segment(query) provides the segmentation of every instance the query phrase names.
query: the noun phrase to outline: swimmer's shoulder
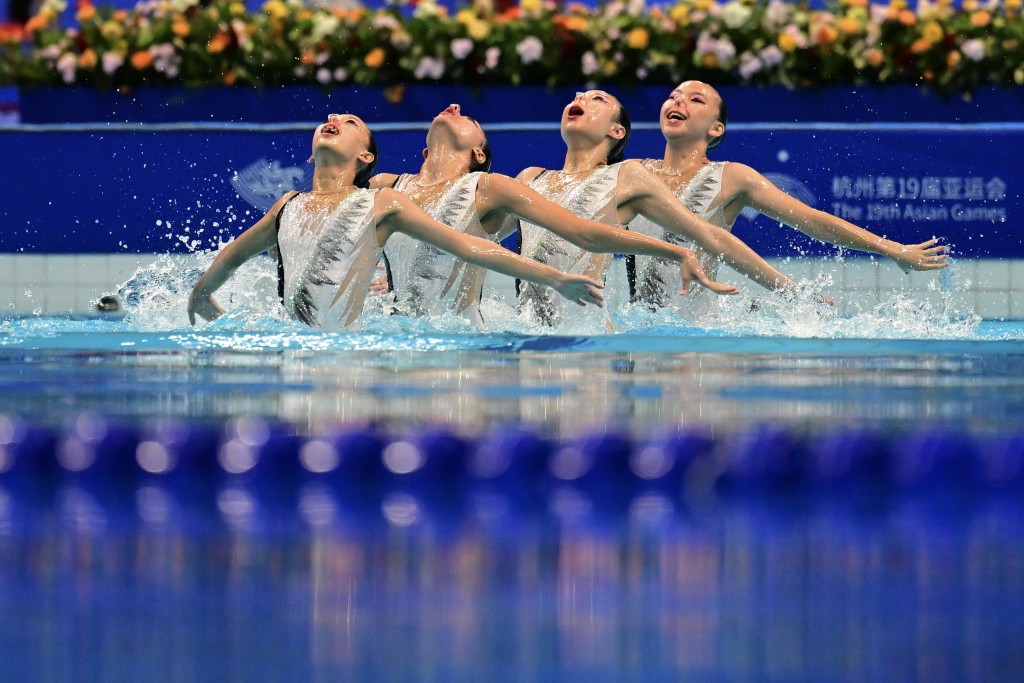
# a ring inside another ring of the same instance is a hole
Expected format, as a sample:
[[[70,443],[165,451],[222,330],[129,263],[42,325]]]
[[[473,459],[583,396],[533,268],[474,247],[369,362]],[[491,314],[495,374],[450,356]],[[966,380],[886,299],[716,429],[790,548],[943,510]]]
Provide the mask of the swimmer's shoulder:
[[[369,181],[369,189],[380,189],[393,187],[400,176],[398,174],[386,173],[381,173],[373,176]]]
[[[542,167],[532,166],[524,169],[516,176],[516,180],[524,183],[529,184],[538,178],[542,174],[548,170]]]

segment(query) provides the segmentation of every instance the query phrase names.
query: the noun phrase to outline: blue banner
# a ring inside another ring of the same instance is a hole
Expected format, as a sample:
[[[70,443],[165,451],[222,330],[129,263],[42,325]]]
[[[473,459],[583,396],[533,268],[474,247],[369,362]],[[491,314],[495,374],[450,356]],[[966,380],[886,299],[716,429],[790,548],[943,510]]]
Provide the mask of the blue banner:
[[[286,189],[309,186],[312,168],[308,163],[312,125],[134,125],[46,126],[0,129],[0,148],[5,149],[5,177],[0,189],[0,214],[4,227],[0,241],[1,253],[161,253],[210,248],[241,233]],[[1024,247],[1016,226],[1024,214],[1024,178],[1017,157],[1024,144],[1024,124],[929,125],[817,124],[781,125],[735,124],[712,157],[746,163],[804,202],[898,241],[920,242],[934,235],[943,237],[963,257],[1024,258]],[[496,171],[513,175],[526,166],[560,167],[565,149],[555,125],[550,124],[493,126],[489,134]],[[834,251],[762,217],[740,216],[734,231],[765,256],[830,253]],[[379,126],[380,171],[407,172],[419,168],[425,133],[424,127]],[[634,131],[628,157],[660,157],[664,143],[658,130],[651,125]]]

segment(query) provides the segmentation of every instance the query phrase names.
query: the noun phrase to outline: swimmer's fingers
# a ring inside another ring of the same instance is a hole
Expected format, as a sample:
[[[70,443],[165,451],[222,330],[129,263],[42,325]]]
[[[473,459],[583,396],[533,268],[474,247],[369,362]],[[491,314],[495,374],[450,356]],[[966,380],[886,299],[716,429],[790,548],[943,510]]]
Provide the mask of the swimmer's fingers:
[[[898,254],[893,259],[906,274],[914,270],[923,271],[941,269],[948,266],[947,247],[938,243],[938,237],[918,244],[912,245],[904,245]]]
[[[735,295],[740,293],[739,288],[733,285],[717,282],[712,280],[702,271],[695,274],[695,277],[700,284],[707,289],[719,295]],[[682,293],[686,293],[684,290]]]
[[[386,275],[384,276],[378,276],[372,279],[370,286],[370,293],[376,295],[386,293],[389,291],[388,283]]]
[[[579,275],[565,275],[555,288],[565,298],[582,306],[591,303],[602,307],[604,299],[600,291],[602,287],[599,283],[587,277]]]

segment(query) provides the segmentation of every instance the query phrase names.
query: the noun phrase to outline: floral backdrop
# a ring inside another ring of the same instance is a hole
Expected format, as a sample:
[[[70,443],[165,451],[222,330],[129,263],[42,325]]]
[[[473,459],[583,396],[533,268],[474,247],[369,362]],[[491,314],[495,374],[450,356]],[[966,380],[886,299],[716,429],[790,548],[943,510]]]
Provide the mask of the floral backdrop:
[[[957,8],[948,0],[922,1],[912,11],[903,0],[874,5],[867,0],[844,0],[824,11],[780,0],[682,0],[670,5],[649,6],[642,0],[613,0],[597,7],[529,0],[508,6],[481,0],[452,12],[430,0],[380,8],[315,8],[290,0],[269,0],[255,13],[238,0],[215,0],[204,7],[191,0],[144,0],[128,11],[78,2],[76,28],[62,28],[57,21],[65,0],[48,0],[26,26],[0,29],[0,83],[28,86],[81,85],[127,90],[146,85],[225,86],[238,85],[318,84],[327,88],[349,83],[386,85],[400,98],[403,85],[423,82],[474,85],[501,83],[563,85],[598,83],[613,86],[675,83],[692,77],[721,84],[778,84],[798,89],[826,85],[909,83],[928,85],[943,93],[967,93],[984,84],[1024,85],[1024,27],[1020,0],[965,1]]]

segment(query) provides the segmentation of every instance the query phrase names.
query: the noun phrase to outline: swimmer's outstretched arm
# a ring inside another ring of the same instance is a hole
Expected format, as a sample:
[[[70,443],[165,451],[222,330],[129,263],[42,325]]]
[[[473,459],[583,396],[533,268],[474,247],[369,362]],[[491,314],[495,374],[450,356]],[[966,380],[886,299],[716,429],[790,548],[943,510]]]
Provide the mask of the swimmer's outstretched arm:
[[[692,241],[710,254],[716,255],[736,270],[769,290],[792,289],[796,287],[795,282],[769,264],[738,238],[727,231],[710,223],[685,207],[664,183],[653,173],[636,161],[627,161],[622,164],[619,177],[620,208],[632,213],[642,215],[666,229],[681,235]]]
[[[731,162],[725,167],[730,184],[737,189],[736,199],[773,219],[797,229],[815,239],[838,246],[880,254],[893,260],[905,271],[942,269],[947,266],[945,248],[934,239],[915,245],[906,245],[887,239],[837,217],[809,206],[780,190],[760,173],[748,166]]]
[[[520,182],[499,174],[482,175],[478,188],[478,205],[500,214],[512,214],[544,228],[581,248],[594,253],[622,253],[662,257],[679,264],[682,277],[682,294],[688,293],[693,280],[712,291],[721,294],[735,294],[740,292],[735,286],[714,282],[705,273],[693,251],[635,232],[613,227],[579,217]]]
[[[550,287],[567,299],[581,305],[591,304],[602,305],[601,285],[592,279],[579,275],[566,274],[549,266],[526,259],[492,242],[456,231],[434,220],[410,199],[392,189],[383,189],[378,192],[376,204],[378,243],[383,245],[393,232],[401,232],[442,249],[465,261],[524,280]]]
[[[188,313],[190,324],[196,324],[196,315],[210,322],[224,314],[224,310],[212,296],[215,291],[221,287],[240,266],[250,259],[274,246],[276,242],[275,219],[288,194],[278,200],[268,213],[219,252],[209,268],[194,286],[188,301]]]

